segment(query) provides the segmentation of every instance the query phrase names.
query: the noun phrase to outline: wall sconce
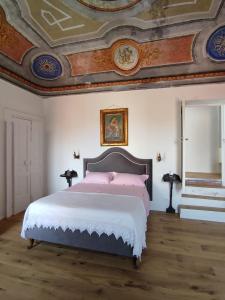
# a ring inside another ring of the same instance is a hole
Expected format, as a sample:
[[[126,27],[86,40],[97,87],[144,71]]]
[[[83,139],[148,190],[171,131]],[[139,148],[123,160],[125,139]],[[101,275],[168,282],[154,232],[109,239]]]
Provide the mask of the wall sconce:
[[[161,154],[159,153],[157,153],[156,159],[159,163],[162,159]]]
[[[80,159],[80,154],[78,149],[77,153],[74,151],[73,155],[74,159]]]

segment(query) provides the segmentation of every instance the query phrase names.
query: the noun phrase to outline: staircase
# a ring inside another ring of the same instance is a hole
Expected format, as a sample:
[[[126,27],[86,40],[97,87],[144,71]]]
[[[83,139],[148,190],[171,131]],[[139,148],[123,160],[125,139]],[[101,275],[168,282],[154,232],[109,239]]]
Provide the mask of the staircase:
[[[180,218],[191,219],[210,221],[223,222],[225,223],[225,197],[215,196],[211,196],[192,194],[182,194],[182,199],[181,203],[182,203],[179,207]]]
[[[197,186],[186,186],[184,192],[181,196],[181,203],[178,208],[180,214],[180,218],[189,219],[203,220],[207,221],[224,222],[225,224],[225,187],[217,187],[219,188],[203,186],[205,187]]]

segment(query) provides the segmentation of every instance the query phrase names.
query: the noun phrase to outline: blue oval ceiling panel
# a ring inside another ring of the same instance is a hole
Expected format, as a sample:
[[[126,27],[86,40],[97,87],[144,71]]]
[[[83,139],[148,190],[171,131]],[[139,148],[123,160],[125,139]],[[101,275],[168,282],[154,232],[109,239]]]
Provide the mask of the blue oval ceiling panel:
[[[32,63],[32,71],[35,76],[42,79],[47,80],[54,80],[58,78],[62,75],[62,66],[58,59],[51,55],[45,54],[43,55],[41,55],[35,58]]]
[[[222,27],[221,27],[212,33],[213,34],[209,37],[206,48],[208,55],[213,59],[219,61],[225,61],[225,26],[224,26]]]

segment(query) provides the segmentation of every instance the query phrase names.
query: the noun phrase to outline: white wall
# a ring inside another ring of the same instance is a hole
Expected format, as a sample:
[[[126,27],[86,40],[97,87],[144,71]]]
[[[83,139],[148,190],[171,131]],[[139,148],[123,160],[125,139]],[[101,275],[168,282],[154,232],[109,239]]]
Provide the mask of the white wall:
[[[220,139],[220,106],[199,106],[195,107],[194,106],[190,107],[186,107],[185,110],[185,138],[189,138],[186,144],[186,172],[191,172],[220,173],[219,155]]]
[[[94,157],[103,152],[107,147],[100,147],[100,132],[99,119],[100,109],[120,107],[129,107],[129,145],[125,148],[137,157],[154,158],[153,169],[153,196],[152,209],[163,210],[168,206],[169,185],[161,181],[162,175],[170,171],[180,173],[180,114],[179,99],[188,100],[212,100],[225,99],[225,84],[216,84],[175,88],[145,90],[121,92],[93,93],[89,94],[65,96],[43,99],[19,88],[5,81],[0,80],[0,195],[0,218],[5,214],[5,136],[4,109],[8,108],[39,116],[43,116],[43,101],[46,120],[46,133],[47,147],[46,156],[47,188],[49,193],[62,189],[67,186],[64,180],[58,176],[67,169],[77,169],[79,177],[75,182],[82,179],[82,157]],[[74,160],[72,155],[75,148],[80,148],[81,160]],[[174,192],[174,199],[175,205],[179,203],[180,191],[178,187]],[[163,162],[156,162],[156,152],[160,152],[163,158]]]
[[[58,176],[68,168],[77,170],[80,177],[72,182],[76,182],[82,178],[82,159],[85,157],[94,157],[103,152],[107,147],[100,147],[100,109],[120,107],[128,107],[129,121],[129,130],[128,135],[129,141],[129,145],[125,148],[134,155],[141,158],[153,158],[153,196],[152,209],[163,210],[168,206],[169,186],[161,180],[163,174],[171,171],[180,173],[180,114],[179,99],[189,100],[198,99],[225,99],[225,84],[194,86],[174,88],[129,91],[121,92],[93,93],[89,94],[65,96],[44,99],[46,119],[47,161],[48,179],[47,177],[48,192],[51,193],[66,187],[65,180]],[[74,160],[72,155],[75,148],[80,148],[81,160]],[[174,190],[174,202],[179,204],[180,194],[180,189]],[[156,158],[157,151],[161,153],[163,161],[157,163]]]
[[[6,158],[5,149],[5,129],[4,110],[7,108],[34,115],[39,116],[43,116],[43,103],[41,98],[33,94],[23,90],[5,81],[0,80],[0,219],[5,216],[5,204],[6,200],[5,185],[5,162]]]

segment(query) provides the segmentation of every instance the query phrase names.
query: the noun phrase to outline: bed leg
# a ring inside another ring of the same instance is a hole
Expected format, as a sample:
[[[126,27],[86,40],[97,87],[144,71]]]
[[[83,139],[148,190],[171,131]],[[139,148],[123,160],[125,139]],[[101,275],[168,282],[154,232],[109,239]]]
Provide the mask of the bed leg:
[[[33,248],[34,244],[34,239],[29,239],[29,246],[28,244],[27,249],[29,249]]]
[[[141,261],[140,258],[136,257],[138,256],[133,256],[133,264],[135,269],[139,269],[141,265]]]

